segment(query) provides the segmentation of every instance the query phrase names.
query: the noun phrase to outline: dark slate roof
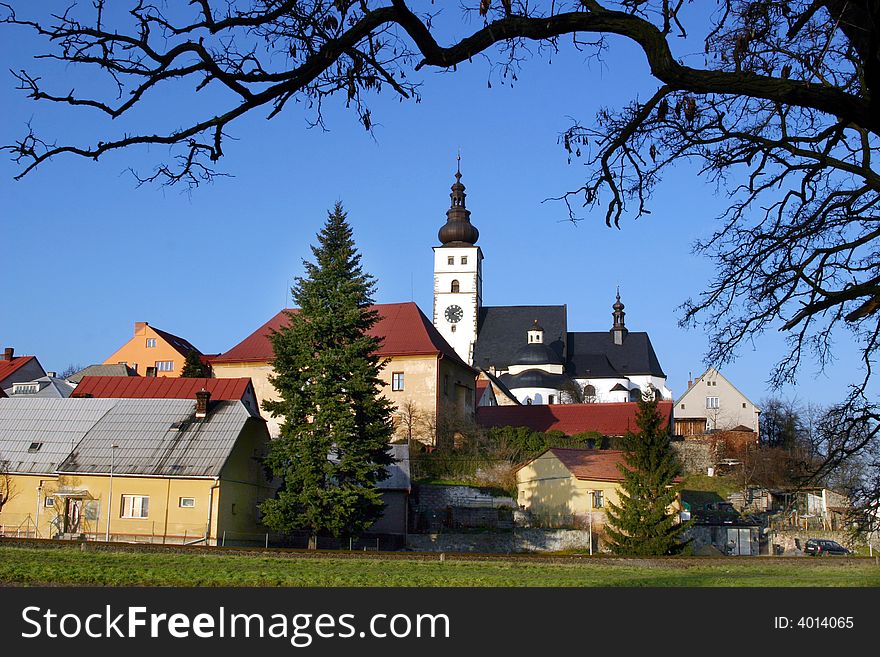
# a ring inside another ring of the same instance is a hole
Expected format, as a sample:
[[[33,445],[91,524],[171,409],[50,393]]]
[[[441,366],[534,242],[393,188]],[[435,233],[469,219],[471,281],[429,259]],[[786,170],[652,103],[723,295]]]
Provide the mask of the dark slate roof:
[[[515,354],[511,365],[562,365],[563,361],[559,354],[545,344],[539,343],[530,343],[522,346]]]
[[[520,403],[508,387],[498,377],[493,374],[483,370],[483,372],[492,384],[502,393],[517,404]]]
[[[559,390],[565,389],[570,383],[569,377],[563,374],[553,374],[537,369],[530,369],[515,375],[507,374],[501,375],[500,380],[511,390],[526,388],[545,388]]]
[[[647,333],[643,332],[627,332],[622,345],[615,345],[609,330],[600,332],[571,332],[567,333],[568,345],[567,372],[577,378],[617,378],[633,375],[649,375],[665,377]]]
[[[478,324],[478,338],[474,348],[474,367],[485,369],[494,368],[504,370],[513,362],[516,352],[527,343],[527,332],[537,320],[544,330],[544,343],[564,361],[566,356],[566,344],[567,318],[566,305],[553,306],[485,306],[480,309]]]

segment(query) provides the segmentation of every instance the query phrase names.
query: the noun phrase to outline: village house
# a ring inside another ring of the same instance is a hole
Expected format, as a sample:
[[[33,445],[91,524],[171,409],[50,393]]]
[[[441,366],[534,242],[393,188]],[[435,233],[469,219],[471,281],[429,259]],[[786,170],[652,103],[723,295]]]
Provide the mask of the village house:
[[[14,356],[14,347],[6,347],[0,361],[0,391],[10,388],[16,383],[31,381],[43,377],[47,374],[35,356]]]
[[[213,400],[206,390],[189,399],[110,399],[88,398],[46,399],[4,399],[0,405],[0,460],[5,461],[13,493],[0,512],[0,535],[178,543],[218,544],[224,536],[237,541],[256,541],[265,531],[259,524],[257,504],[273,493],[260,462],[269,438],[264,419],[239,400]]]
[[[444,422],[452,418],[472,418],[475,404],[475,379],[477,372],[463,361],[442,337],[414,302],[372,305],[381,317],[371,330],[371,334],[384,339],[377,355],[386,360],[380,376],[384,384],[381,393],[397,407],[396,438],[416,438],[430,445],[436,445]],[[270,336],[272,330],[277,330],[286,324],[288,311],[281,311],[242,341],[221,355],[211,358],[212,373],[217,379],[245,377],[251,378],[258,401],[278,399],[277,392],[269,380],[274,356]],[[271,435],[277,436],[280,428],[280,417],[267,419]]]
[[[104,361],[105,365],[119,364],[126,365],[139,375],[151,377],[177,377],[181,374],[187,355],[193,351],[202,356],[200,351],[185,339],[151,326],[146,322],[135,322],[133,336],[122,346]]]
[[[760,409],[715,368],[709,368],[697,379],[688,382],[688,389],[675,403],[675,434],[686,437],[703,435],[715,431],[750,431],[755,433],[755,442],[760,436],[759,422]]]

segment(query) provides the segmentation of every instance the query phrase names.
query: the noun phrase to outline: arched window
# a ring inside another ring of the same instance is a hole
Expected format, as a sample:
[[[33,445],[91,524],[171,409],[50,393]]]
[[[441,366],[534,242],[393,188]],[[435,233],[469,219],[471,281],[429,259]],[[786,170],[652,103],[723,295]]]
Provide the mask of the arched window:
[[[584,387],[583,394],[585,398],[592,398],[596,397],[596,388],[592,384],[588,384]]]
[[[451,293],[458,293],[460,290],[460,285],[458,280],[453,280],[451,283]]]
[[[636,402],[641,401],[642,395],[641,389],[637,387],[629,392],[630,401]]]

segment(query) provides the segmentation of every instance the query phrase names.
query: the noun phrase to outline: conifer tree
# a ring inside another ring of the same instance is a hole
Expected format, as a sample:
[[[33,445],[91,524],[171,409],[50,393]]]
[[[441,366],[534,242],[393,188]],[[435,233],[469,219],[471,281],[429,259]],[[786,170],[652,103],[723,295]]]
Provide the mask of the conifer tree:
[[[198,353],[194,350],[190,350],[186,356],[183,368],[180,375],[181,378],[202,378],[207,376],[206,369],[200,358]]]
[[[300,310],[287,313],[287,325],[270,335],[274,351],[274,375],[269,378],[279,394],[278,401],[264,401],[263,408],[275,417],[283,417],[279,438],[271,442],[265,462],[270,472],[282,482],[276,496],[262,503],[263,523],[278,532],[308,530],[313,539],[318,535],[349,536],[362,532],[381,516],[382,502],[376,484],[387,476],[384,466],[391,462],[388,446],[393,432],[391,403],[380,395],[382,383],[378,375],[383,364],[377,354],[382,340],[368,333],[379,319],[378,312],[370,307],[375,284],[373,277],[363,272],[343,206],[337,202],[318,238],[318,245],[312,247],[314,262],[304,262],[306,275],[296,280],[291,293]]]
[[[608,503],[606,532],[611,540],[613,552],[620,555],[635,556],[667,555],[680,552],[684,546],[681,536],[687,525],[678,522],[677,514],[669,508],[676,498],[675,478],[679,473],[679,465],[675,452],[671,449],[669,433],[659,412],[657,396],[651,391],[640,399],[636,420],[640,433],[627,432],[623,440],[625,466],[620,466],[623,477],[618,505]]]

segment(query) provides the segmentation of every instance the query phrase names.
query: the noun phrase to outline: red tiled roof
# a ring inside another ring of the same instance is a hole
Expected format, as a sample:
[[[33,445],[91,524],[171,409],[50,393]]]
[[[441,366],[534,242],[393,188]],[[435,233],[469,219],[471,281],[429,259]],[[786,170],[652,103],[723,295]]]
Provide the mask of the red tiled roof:
[[[12,360],[6,360],[0,359],[0,381],[4,380],[20,368],[31,361],[36,356],[21,356],[17,357],[13,357]]]
[[[390,304],[377,304],[370,307],[379,312],[380,318],[369,333],[374,336],[384,338],[378,354],[385,357],[394,356],[440,354],[463,365],[465,364],[413,301]],[[226,352],[209,360],[213,363],[236,362],[271,362],[274,356],[269,336],[272,330],[277,330],[287,323],[287,312],[298,312],[294,309],[281,311],[249,336]]]
[[[622,481],[623,477],[618,466],[626,467],[623,451],[609,450],[597,450],[552,448],[547,450],[558,458],[569,471],[579,480],[618,481]]]
[[[248,378],[217,379],[209,378],[131,377],[101,376],[85,376],[72,393],[71,397],[117,398],[148,398],[195,399],[195,393],[203,388],[210,392],[212,400],[242,400],[252,381]]]
[[[476,411],[476,419],[479,424],[489,427],[508,426],[521,426],[543,432],[558,430],[570,435],[585,432],[595,432],[609,436],[625,435],[628,431],[638,432],[635,420],[638,404],[634,402],[612,403],[503,406],[479,406]],[[658,409],[668,425],[671,417],[673,401],[661,401],[658,405]]]

